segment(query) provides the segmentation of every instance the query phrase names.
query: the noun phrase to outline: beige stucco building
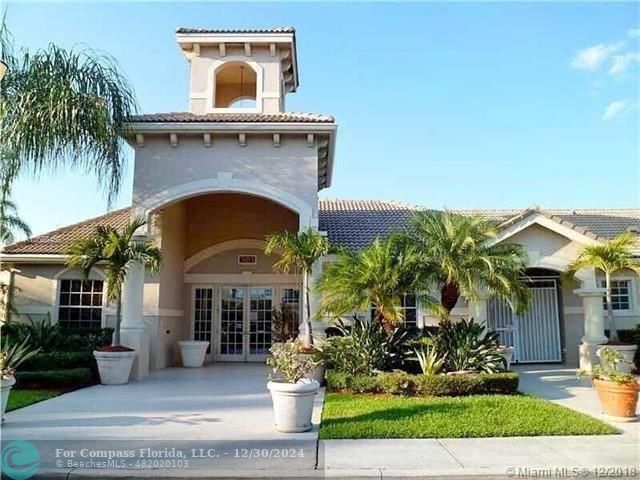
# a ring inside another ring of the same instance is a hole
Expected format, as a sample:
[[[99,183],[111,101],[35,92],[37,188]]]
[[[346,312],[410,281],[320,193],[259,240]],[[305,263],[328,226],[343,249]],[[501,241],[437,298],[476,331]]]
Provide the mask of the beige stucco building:
[[[0,254],[4,280],[18,288],[11,301],[19,320],[48,318],[70,326],[113,326],[115,310],[104,300],[104,274],[96,268],[88,280],[65,266],[65,252],[71,240],[88,234],[99,224],[122,226],[134,215],[148,218],[148,228],[139,234],[153,237],[163,251],[164,264],[160,274],[153,276],[134,265],[126,281],[123,314],[123,341],[139,353],[131,376],[141,378],[151,370],[178,363],[177,342],[182,339],[211,340],[208,361],[263,361],[271,343],[271,309],[287,302],[302,310],[301,277],[273,269],[274,259],[263,254],[265,236],[273,232],[311,227],[326,233],[333,245],[360,249],[376,237],[406,225],[415,208],[394,202],[319,200],[318,193],[331,185],[337,126],[332,116],[285,112],[286,95],[299,87],[294,29],[252,31],[179,29],[176,38],[190,69],[189,112],[140,115],[132,120],[129,142],[136,154],[132,206],[9,246]],[[515,345],[517,362],[564,362],[588,367],[596,345],[606,341],[601,283],[594,271],[581,271],[574,282],[559,278],[582,246],[600,242],[640,226],[640,210],[565,210],[549,211],[533,208],[524,210],[461,211],[460,214],[480,214],[502,222],[500,242],[518,242],[526,246],[531,259],[532,308],[526,315],[516,315],[492,298],[456,307],[454,315],[472,315],[500,332],[503,341]],[[614,304],[620,328],[630,328],[639,322],[640,308],[637,277],[623,274],[616,278]],[[434,322],[409,291],[404,299],[407,322],[420,326]],[[314,275],[319,275],[327,258],[320,261]],[[316,321],[315,332],[322,332],[324,325]]]

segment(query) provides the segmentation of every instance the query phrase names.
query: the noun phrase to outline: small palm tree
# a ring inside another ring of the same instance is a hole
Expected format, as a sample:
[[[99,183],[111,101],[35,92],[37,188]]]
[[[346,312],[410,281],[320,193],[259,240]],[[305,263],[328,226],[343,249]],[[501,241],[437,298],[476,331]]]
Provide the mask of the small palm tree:
[[[69,257],[67,263],[70,267],[81,269],[86,277],[94,266],[102,263],[106,272],[107,288],[107,298],[116,304],[116,325],[112,341],[112,345],[120,345],[121,312],[122,302],[122,288],[132,262],[140,262],[153,273],[159,272],[161,264],[161,252],[150,240],[139,241],[134,238],[137,230],[147,223],[143,218],[138,218],[131,221],[122,231],[106,226],[98,226],[91,237],[74,241],[68,251]]]
[[[326,315],[344,315],[354,311],[366,311],[371,308],[375,313],[375,320],[384,328],[387,333],[391,333],[404,320],[401,301],[403,294],[415,291],[412,270],[416,260],[415,251],[393,236],[384,240],[377,239],[368,247],[358,252],[342,251],[337,260],[326,266],[318,288],[323,294],[320,312]],[[430,297],[423,296],[421,302],[434,303]]]
[[[565,275],[569,278],[573,278],[579,269],[592,267],[603,272],[605,277],[605,287],[606,305],[610,334],[610,340],[614,342],[619,341],[618,333],[613,312],[611,281],[611,276],[616,272],[627,269],[640,273],[640,262],[633,258],[631,250],[638,240],[632,233],[625,233],[603,244],[585,246],[574,261],[570,264]]]
[[[30,237],[32,233],[29,225],[19,217],[16,205],[5,195],[0,195],[0,244],[9,244],[14,243],[16,234],[19,233],[27,237]]]
[[[504,300],[518,311],[524,311],[528,307],[529,291],[526,285],[525,276],[528,259],[524,248],[517,244],[492,244],[491,241],[497,237],[497,224],[477,216],[464,216],[448,212],[423,211],[416,213],[412,220],[412,224],[405,237],[405,241],[413,245],[420,257],[416,266],[416,275],[425,291],[435,288],[440,291],[440,307],[437,312],[446,320],[461,296],[469,300],[477,300],[482,292]]]
[[[82,171],[93,171],[104,186],[111,201],[118,192],[124,170],[125,148],[124,138],[129,117],[137,111],[132,85],[123,75],[112,57],[86,48],[66,50],[53,44],[31,52],[15,49],[4,20],[0,18],[0,58],[9,68],[1,82],[0,97],[0,152],[2,174],[9,182],[2,181],[3,192],[21,172],[37,173],[68,167]]]
[[[293,270],[302,272],[305,280],[306,315],[304,319],[305,329],[303,340],[306,346],[313,346],[310,303],[310,280],[314,263],[323,256],[329,253],[330,247],[329,240],[311,227],[306,230],[294,233],[286,232],[275,233],[266,237],[265,254],[270,255],[280,253],[280,259],[273,265],[286,273]]]

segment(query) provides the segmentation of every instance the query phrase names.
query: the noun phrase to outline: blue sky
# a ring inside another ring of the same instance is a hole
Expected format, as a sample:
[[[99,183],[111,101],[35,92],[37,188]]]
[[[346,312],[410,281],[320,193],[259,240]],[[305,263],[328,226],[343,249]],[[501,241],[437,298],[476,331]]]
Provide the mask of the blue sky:
[[[174,31],[177,26],[212,27],[263,27],[293,25],[297,29],[300,81],[299,91],[289,96],[287,110],[334,114],[339,126],[333,187],[320,193],[323,197],[392,199],[437,208],[523,208],[535,203],[544,207],[636,207],[639,197],[639,6],[633,3],[423,3],[255,3],[9,4],[7,20],[17,43],[33,49],[51,42],[68,47],[81,43],[112,53],[135,86],[142,112],[187,110],[188,68],[175,43]],[[95,179],[90,175],[63,173],[19,180],[13,193],[22,215],[37,233],[106,212],[106,198],[98,193]],[[131,167],[115,207],[131,203]]]

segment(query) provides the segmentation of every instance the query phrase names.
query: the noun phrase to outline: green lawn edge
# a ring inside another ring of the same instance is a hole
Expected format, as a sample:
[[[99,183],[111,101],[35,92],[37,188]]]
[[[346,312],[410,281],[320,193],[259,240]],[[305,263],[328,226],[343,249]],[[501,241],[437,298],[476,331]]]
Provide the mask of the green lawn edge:
[[[7,412],[16,410],[60,395],[62,392],[56,390],[42,389],[12,389],[10,392],[7,404]]]
[[[478,395],[462,397],[412,397],[341,393],[326,393],[319,435],[321,440],[340,439],[441,438],[473,438],[533,436],[586,435],[605,435],[619,433],[614,427],[593,417],[540,398],[522,394],[510,395]]]

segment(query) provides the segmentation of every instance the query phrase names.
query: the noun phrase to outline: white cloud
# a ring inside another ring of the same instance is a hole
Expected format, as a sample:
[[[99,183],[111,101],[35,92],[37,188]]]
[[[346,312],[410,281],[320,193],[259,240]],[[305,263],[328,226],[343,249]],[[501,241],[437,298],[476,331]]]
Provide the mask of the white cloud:
[[[577,51],[570,64],[572,68],[593,71],[598,70],[602,64],[616,52],[624,46],[624,42],[619,42],[614,44],[605,44],[601,43],[591,47]]]
[[[628,36],[633,38],[637,38],[640,37],[640,27],[638,28],[631,28],[628,30],[627,31]]]
[[[603,120],[609,120],[614,118],[620,114],[627,106],[627,100],[618,100],[616,101],[612,101],[605,109],[603,115]]]
[[[624,73],[629,67],[633,62],[640,62],[640,53],[628,52],[626,53],[612,56],[612,61],[611,66],[608,72],[611,75],[616,75]]]

